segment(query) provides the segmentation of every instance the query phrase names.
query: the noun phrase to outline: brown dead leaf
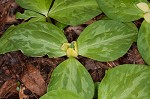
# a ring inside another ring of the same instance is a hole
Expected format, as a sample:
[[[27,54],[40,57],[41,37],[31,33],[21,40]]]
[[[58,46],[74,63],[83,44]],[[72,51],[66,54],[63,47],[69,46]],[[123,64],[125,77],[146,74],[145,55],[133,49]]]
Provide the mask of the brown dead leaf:
[[[3,97],[5,97],[7,94],[12,93],[17,93],[17,89],[16,91],[17,85],[18,85],[16,80],[14,79],[10,79],[8,80],[4,83],[0,89],[0,98]]]
[[[67,37],[68,41],[69,42],[76,41],[79,35],[84,29],[85,27],[84,28],[81,24],[80,26],[70,26],[65,29],[65,36]]]
[[[39,70],[32,65],[28,65],[27,67],[27,71],[24,72],[24,74],[21,79],[22,83],[32,92],[38,94],[36,95],[42,96],[46,91],[46,84],[42,76],[41,75]]]
[[[70,32],[74,32],[78,35],[80,35],[80,34],[84,29],[86,27],[84,27],[80,25],[78,26],[70,26],[67,28],[66,28],[65,32],[72,33]]]
[[[14,14],[16,9],[17,9],[18,5],[16,4],[15,0],[1,0],[0,3],[0,34],[1,36],[4,31],[5,31],[6,27],[5,25],[9,24],[13,24],[18,22],[16,19]]]

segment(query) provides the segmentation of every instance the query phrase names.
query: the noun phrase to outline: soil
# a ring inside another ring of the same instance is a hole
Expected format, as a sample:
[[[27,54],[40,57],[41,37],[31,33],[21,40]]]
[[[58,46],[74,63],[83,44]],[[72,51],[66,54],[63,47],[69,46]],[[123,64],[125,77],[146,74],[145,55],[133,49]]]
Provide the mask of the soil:
[[[3,99],[19,99],[19,95],[21,99],[37,99],[46,92],[46,88],[50,79],[51,74],[53,71],[57,66],[59,64],[66,59],[66,57],[54,58],[48,58],[48,56],[38,57],[29,57],[24,55],[19,51],[14,51],[16,52],[11,52],[1,55],[0,56],[0,98]],[[88,70],[92,77],[94,82],[100,82],[103,78],[107,69],[123,64],[145,64],[139,53],[137,48],[136,43],[133,43],[131,47],[127,53],[122,57],[117,60],[110,62],[101,62],[97,61],[84,57],[80,56],[77,58],[85,67]],[[7,28],[11,25],[17,25],[25,21],[21,20],[16,20],[15,17],[15,13],[19,11],[20,13],[24,10],[18,6],[15,2],[15,0],[0,0],[0,36],[2,36]],[[76,40],[85,27],[93,22],[102,18],[106,15],[102,14],[98,16],[89,21],[84,24],[78,26],[72,27],[74,26],[69,26],[64,29],[65,33],[66,36],[69,42]],[[143,19],[141,19],[134,22],[138,28],[139,28]],[[19,91],[15,90],[17,89],[21,89]]]

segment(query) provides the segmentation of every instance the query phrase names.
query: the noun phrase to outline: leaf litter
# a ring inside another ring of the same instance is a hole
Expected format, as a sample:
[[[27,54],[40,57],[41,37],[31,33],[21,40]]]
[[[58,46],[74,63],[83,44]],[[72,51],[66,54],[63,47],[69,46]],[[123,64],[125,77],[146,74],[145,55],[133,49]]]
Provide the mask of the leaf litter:
[[[39,70],[32,65],[27,65],[27,70],[24,72],[22,78],[21,76],[21,81],[26,87],[28,89],[32,92],[38,94],[36,95],[42,96],[46,91],[46,86],[47,88],[46,83],[41,75]]]

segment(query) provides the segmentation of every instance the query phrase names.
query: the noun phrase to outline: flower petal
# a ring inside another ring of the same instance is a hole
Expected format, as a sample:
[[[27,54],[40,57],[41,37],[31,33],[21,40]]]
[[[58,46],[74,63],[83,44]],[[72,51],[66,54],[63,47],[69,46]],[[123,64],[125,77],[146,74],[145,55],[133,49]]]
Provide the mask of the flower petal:
[[[67,51],[67,57],[77,57],[78,55],[78,53],[74,50],[72,49],[74,48],[68,48]]]
[[[147,12],[149,11],[149,7],[147,3],[141,2],[137,4],[137,7],[142,10],[142,11]]]
[[[150,22],[150,13],[146,13],[145,15],[144,13],[144,18],[149,24]]]

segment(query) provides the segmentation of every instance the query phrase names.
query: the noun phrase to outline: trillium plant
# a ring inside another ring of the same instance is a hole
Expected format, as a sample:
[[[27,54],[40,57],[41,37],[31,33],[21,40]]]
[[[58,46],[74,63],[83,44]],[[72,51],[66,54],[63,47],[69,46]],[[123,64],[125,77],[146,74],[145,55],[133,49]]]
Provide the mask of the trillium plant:
[[[8,29],[0,39],[0,54],[4,54],[8,52],[20,50],[23,53],[28,56],[39,57],[46,55],[50,58],[55,58],[65,56],[69,58],[58,65],[54,70],[51,76],[49,84],[47,89],[47,93],[40,98],[43,99],[93,99],[95,91],[94,83],[90,75],[83,65],[77,60],[79,55],[98,61],[103,62],[113,61],[123,56],[128,51],[132,44],[132,43],[137,41],[138,48],[143,58],[148,65],[150,65],[150,13],[149,2],[145,0],[78,0],[23,0],[15,0],[21,7],[25,8],[25,12],[22,14],[17,12],[17,18],[25,19],[26,20],[30,18],[30,21],[21,24],[17,26],[12,26]],[[98,89],[98,99],[149,99],[150,95],[150,67],[145,65],[124,64],[116,67],[107,71],[104,78],[100,83]],[[100,20],[93,23],[86,27],[81,33],[76,41],[68,42],[64,34],[64,31],[53,24],[48,20],[54,20],[63,24],[70,25],[78,25],[83,23],[89,20],[102,12],[104,12],[108,18],[107,20]],[[145,19],[141,26],[139,32],[135,25],[130,21],[134,21],[141,18]]]
[[[16,15],[17,19],[26,19],[24,20],[30,19],[30,21],[46,21],[46,18],[49,21],[51,21],[50,17],[60,22],[61,23],[69,25],[76,25],[81,24],[89,20],[94,17],[100,13],[101,13],[101,10],[100,10],[96,1],[97,0],[87,0],[85,3],[85,0],[16,0],[17,3],[22,7],[26,9],[24,12],[25,13],[17,13]],[[77,21],[78,20],[80,21]]]

